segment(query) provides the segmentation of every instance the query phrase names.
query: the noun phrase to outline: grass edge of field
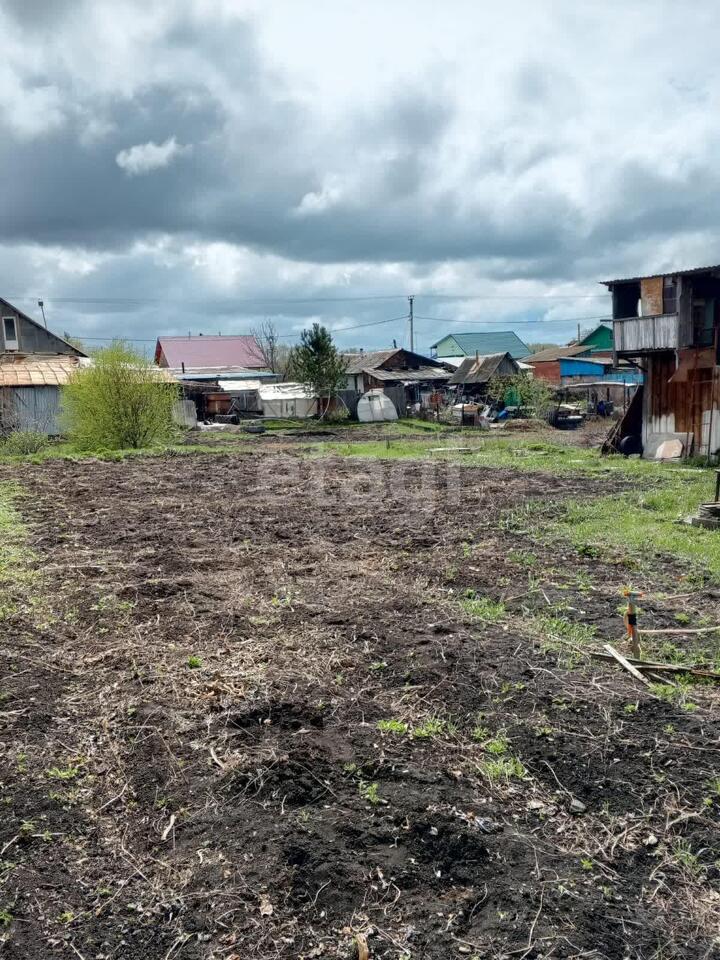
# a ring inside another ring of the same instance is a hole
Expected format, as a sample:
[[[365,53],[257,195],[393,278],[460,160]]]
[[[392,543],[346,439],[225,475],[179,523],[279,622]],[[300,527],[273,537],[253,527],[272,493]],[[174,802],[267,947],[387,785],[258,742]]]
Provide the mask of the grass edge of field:
[[[614,476],[630,481],[638,480],[637,488],[586,499],[576,498],[566,500],[550,514],[547,503],[535,500],[509,513],[511,523],[543,539],[561,536],[580,549],[593,550],[614,549],[639,560],[650,549],[657,554],[671,555],[688,561],[699,576],[703,568],[714,580],[720,580],[720,537],[713,531],[689,525],[686,521],[701,503],[713,499],[714,469],[611,456],[605,458],[596,450],[538,441],[517,440],[510,446],[506,440],[491,439],[477,441],[468,451],[436,450],[434,456],[426,440],[372,441],[348,444],[326,442],[307,446],[306,451],[310,457],[333,455],[371,459],[422,459],[481,467],[506,468],[548,476],[578,474],[594,478]]]

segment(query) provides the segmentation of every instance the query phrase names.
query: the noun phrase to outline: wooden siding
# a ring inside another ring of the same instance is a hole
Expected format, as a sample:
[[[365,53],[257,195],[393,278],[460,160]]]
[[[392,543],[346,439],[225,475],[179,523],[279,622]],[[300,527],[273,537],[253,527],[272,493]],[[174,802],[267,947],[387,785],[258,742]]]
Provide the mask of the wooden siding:
[[[661,315],[655,315],[613,321],[615,349],[619,353],[642,353],[658,350],[673,350],[679,347],[679,321],[678,314]]]
[[[685,453],[715,454],[720,447],[720,368],[701,366],[707,351],[686,350],[681,352],[681,361],[686,370],[681,380],[672,379],[678,368],[674,353],[658,354],[647,358],[648,371],[643,422],[643,440],[646,445],[651,434],[684,434],[693,444],[693,448]]]

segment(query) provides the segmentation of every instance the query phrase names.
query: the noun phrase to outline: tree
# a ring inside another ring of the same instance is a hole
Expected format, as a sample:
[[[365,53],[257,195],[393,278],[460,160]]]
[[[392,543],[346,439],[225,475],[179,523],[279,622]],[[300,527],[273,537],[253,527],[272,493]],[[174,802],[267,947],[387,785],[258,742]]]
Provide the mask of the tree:
[[[543,380],[521,373],[514,376],[501,376],[491,379],[488,385],[486,393],[488,399],[496,403],[505,403],[512,406],[516,405],[532,410],[535,416],[541,419],[545,419],[553,405],[553,391],[551,386]]]
[[[324,416],[328,409],[331,401],[345,385],[347,364],[334,346],[331,335],[325,327],[315,322],[310,330],[304,330],[301,335],[301,343],[290,352],[290,375],[305,386],[319,399],[320,415]],[[326,401],[323,408],[322,400]]]
[[[547,342],[534,342],[532,343],[528,343],[527,346],[531,354],[534,354],[546,349],[557,347],[559,348],[561,346],[559,344]]]
[[[97,353],[92,366],[80,367],[62,391],[63,422],[68,436],[80,450],[137,448],[151,446],[171,439],[176,429],[173,419],[173,409],[178,396],[178,384],[166,380],[161,370],[134,350],[126,341],[114,341],[111,346]]]
[[[273,322],[269,319],[262,322],[259,327],[252,328],[251,333],[257,344],[259,353],[268,369],[284,378],[287,372],[289,357],[291,352],[289,347],[279,342],[279,335]]]

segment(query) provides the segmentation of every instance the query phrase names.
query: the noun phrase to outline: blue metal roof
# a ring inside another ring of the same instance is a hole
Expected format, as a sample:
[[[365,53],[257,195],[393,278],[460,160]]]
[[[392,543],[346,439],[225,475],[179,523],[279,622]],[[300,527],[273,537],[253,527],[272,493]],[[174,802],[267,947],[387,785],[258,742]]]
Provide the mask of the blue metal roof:
[[[527,346],[517,335],[514,331],[490,331],[486,332],[448,334],[431,347],[436,348],[439,343],[451,336],[457,347],[459,356],[469,356],[476,353],[483,355],[502,353],[509,353],[513,359],[521,359],[531,355]],[[453,354],[443,354],[449,356]]]

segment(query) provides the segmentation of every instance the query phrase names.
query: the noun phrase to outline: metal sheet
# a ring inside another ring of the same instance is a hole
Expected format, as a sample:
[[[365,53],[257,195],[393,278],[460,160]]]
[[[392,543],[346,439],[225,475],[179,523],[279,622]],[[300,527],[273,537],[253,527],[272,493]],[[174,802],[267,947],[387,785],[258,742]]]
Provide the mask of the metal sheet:
[[[54,386],[37,386],[35,387],[7,387],[0,389],[0,423],[4,431],[19,430],[38,432],[53,436],[60,435],[60,389]]]

